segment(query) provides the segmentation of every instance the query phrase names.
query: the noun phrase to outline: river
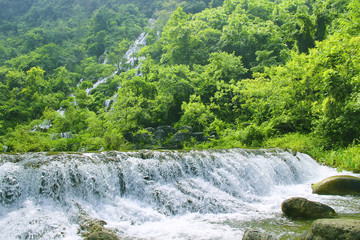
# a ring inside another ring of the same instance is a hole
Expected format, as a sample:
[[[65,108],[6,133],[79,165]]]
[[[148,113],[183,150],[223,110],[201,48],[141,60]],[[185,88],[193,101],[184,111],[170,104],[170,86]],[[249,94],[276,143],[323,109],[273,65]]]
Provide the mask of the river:
[[[50,154],[46,153],[4,154],[0,155],[0,239],[81,239],[77,217],[79,213],[79,205],[90,217],[107,221],[105,227],[112,230],[120,237],[128,239],[230,239],[241,239],[246,229],[256,229],[269,232],[283,239],[292,239],[310,226],[311,221],[296,221],[285,218],[281,212],[281,204],[284,199],[297,196],[328,204],[340,215],[351,216],[360,212],[360,201],[359,197],[321,196],[312,194],[311,183],[317,182],[329,176],[343,174],[359,175],[348,173],[339,173],[334,169],[319,165],[308,155],[300,153],[294,155],[290,152],[277,149],[259,150],[230,149],[226,150],[158,151],[145,150],[133,152],[71,153]]]

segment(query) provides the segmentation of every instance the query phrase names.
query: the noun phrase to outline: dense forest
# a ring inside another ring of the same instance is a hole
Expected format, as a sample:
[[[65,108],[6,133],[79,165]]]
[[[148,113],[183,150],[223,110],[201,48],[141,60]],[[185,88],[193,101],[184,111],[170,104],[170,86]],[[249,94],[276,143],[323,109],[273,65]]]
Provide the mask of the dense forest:
[[[184,134],[191,132],[204,134],[203,140],[183,137],[177,147],[223,148],[234,147],[282,147],[310,153],[321,161],[326,158],[327,163],[341,167],[360,170],[360,149],[358,142],[360,135],[360,0],[205,0],[201,1],[155,0],[60,0],[56,1],[34,0],[0,0],[1,13],[0,18],[0,147],[7,152],[46,151],[86,151],[134,149],[143,147],[160,148],[173,145],[174,131],[167,134],[164,139],[155,137],[154,131],[165,126]],[[137,43],[139,36],[145,38],[130,57],[128,50]]]

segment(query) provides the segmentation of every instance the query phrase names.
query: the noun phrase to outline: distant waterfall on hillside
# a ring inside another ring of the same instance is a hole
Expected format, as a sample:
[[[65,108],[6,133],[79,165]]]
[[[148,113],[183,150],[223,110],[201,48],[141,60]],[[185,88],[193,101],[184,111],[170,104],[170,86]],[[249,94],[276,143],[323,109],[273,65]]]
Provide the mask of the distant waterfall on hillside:
[[[136,55],[142,47],[146,46],[146,39],[149,33],[142,32],[134,42],[123,56],[121,61],[115,65],[117,69],[109,76],[98,79],[93,85],[93,86],[85,90],[88,96],[92,90],[96,88],[100,85],[105,83],[108,79],[113,77],[119,73],[119,71],[125,71],[131,69],[135,69],[140,71],[141,64],[141,60],[145,60],[145,57],[138,58]],[[115,95],[108,99],[104,102],[104,106],[106,110],[110,108],[112,103],[116,101],[117,97],[117,92]],[[102,59],[103,66],[108,63],[108,50],[105,50]],[[65,109],[61,108],[56,111],[63,117],[65,117]],[[150,29],[153,29],[155,20],[153,19],[149,19],[149,25]],[[77,89],[85,79],[82,78],[77,85]],[[158,30],[158,38],[160,34]],[[74,99],[76,97],[73,95]],[[76,99],[74,102],[76,103]],[[138,74],[141,75],[141,73]]]
[[[93,87],[86,89],[87,94],[88,94],[99,85],[105,83],[109,77],[114,77],[121,70],[135,69],[139,70],[141,66],[141,60],[145,60],[145,57],[140,57],[139,59],[136,55],[140,49],[146,45],[146,39],[148,35],[148,33],[144,32],[142,32],[134,42],[123,56],[121,61],[120,62],[116,64],[117,70],[110,76],[106,76],[108,77],[101,78],[96,82],[93,85]],[[150,28],[153,28],[154,23],[154,19],[149,19],[149,24]],[[107,58],[105,58],[104,63],[108,62],[107,61]]]

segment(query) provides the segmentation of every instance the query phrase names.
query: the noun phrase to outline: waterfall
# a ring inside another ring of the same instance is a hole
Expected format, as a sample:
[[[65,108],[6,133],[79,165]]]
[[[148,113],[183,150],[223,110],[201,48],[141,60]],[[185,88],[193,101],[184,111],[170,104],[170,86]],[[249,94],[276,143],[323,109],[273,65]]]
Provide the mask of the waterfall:
[[[101,60],[103,58],[104,59],[102,64],[105,65],[107,64],[108,60],[108,50],[106,49],[103,54],[100,58]]]
[[[275,150],[253,150],[231,149],[233,150],[165,151],[112,152],[66,154],[29,153],[13,155],[0,155],[0,225],[2,232],[0,239],[82,239],[77,233],[79,224],[76,220],[77,204],[92,217],[105,220],[108,228],[113,229],[119,236],[134,239],[229,239],[240,238],[245,230],[243,226],[249,225],[252,221],[262,221],[268,219],[281,218],[280,204],[286,197],[301,196],[330,202],[330,198],[311,195],[310,183],[328,176],[337,174],[335,170],[319,165],[307,155],[299,153],[295,157],[288,151]],[[352,212],[359,205],[360,201],[352,199],[354,206],[335,206],[337,211]],[[336,201],[341,202],[342,198]]]
[[[56,111],[62,116],[60,117],[63,117],[64,119],[65,115],[65,108],[64,110],[61,106],[61,108]]]
[[[142,32],[137,38],[127,51],[122,58],[125,59],[124,60],[116,64],[117,68],[111,75],[106,77],[100,78],[94,83],[92,87],[86,89],[86,94],[89,95],[92,90],[96,88],[100,85],[105,83],[110,78],[114,77],[119,71],[121,65],[125,65],[135,69],[139,71],[142,64],[136,62],[146,59],[143,57],[138,58],[136,55],[140,49],[146,45],[146,39],[148,35],[146,32]],[[104,60],[102,64],[106,65],[108,61],[108,50],[105,50],[102,56]],[[104,103],[105,108],[109,108],[111,103],[111,99],[107,99]],[[151,29],[154,27],[154,19],[149,19],[149,25]],[[64,117],[65,110],[59,108],[58,112]],[[84,80],[83,77],[77,85],[78,88]],[[115,100],[117,96],[113,96],[112,99]],[[128,68],[126,67],[121,70],[128,70]],[[158,36],[161,34],[158,32]]]
[[[41,124],[35,125],[32,130],[32,132],[39,131],[46,131],[52,127],[52,125],[51,120],[44,120]]]
[[[118,96],[117,92],[116,94],[111,97],[112,98],[107,99],[104,103],[105,111],[108,111],[110,107],[110,111],[112,109],[111,104],[115,102],[116,102]],[[121,87],[121,85],[119,85],[118,88],[119,90]]]
[[[140,61],[144,59],[144,57],[138,58],[136,55],[141,48],[146,45],[146,39],[148,35],[146,32],[142,32],[135,41],[130,47],[124,55],[123,58],[125,60],[124,64],[130,66],[130,68],[139,69],[140,69],[141,64],[136,64],[137,61]],[[86,89],[87,94],[89,94],[91,90],[96,88],[97,86],[106,82],[109,77],[99,79],[96,83],[94,83],[93,87]],[[118,72],[120,70],[116,70],[110,77],[114,77]],[[153,23],[153,21],[151,18],[149,22],[150,27]],[[107,61],[107,57],[106,57],[103,64],[105,65]],[[119,66],[123,64],[123,61],[118,64]],[[122,70],[128,70],[127,66]],[[106,55],[108,51],[105,51],[104,55]]]
[[[104,103],[104,106],[106,109],[109,108],[112,101],[112,98],[107,99]]]
[[[128,50],[123,57],[126,61],[125,64],[130,66],[130,68],[140,69],[140,64],[135,65],[135,62],[139,60],[143,60],[144,58],[145,57],[139,58],[138,59],[136,55],[141,48],[146,45],[146,39],[148,35],[146,32],[142,32]]]

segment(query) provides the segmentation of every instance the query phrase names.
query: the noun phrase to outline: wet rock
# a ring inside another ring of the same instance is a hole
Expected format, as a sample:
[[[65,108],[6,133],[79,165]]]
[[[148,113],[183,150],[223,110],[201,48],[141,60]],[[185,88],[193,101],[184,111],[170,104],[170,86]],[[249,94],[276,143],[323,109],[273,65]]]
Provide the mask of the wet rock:
[[[261,231],[253,230],[246,230],[246,231],[242,239],[243,240],[275,240],[278,238],[276,238],[270,234],[259,232]]]
[[[360,178],[354,177],[355,176],[338,175],[340,176],[335,176],[327,178],[318,183],[314,184],[312,184],[313,193],[323,195],[360,195]]]
[[[281,207],[284,214],[289,217],[300,218],[310,218],[314,219],[319,218],[326,218],[331,217],[336,215],[335,210],[330,207],[324,204],[318,202],[310,201],[304,198],[295,197],[286,200],[282,203]]]
[[[96,219],[89,216],[89,214],[84,211],[79,204],[75,204],[79,211],[77,218],[80,228],[80,233],[84,238],[86,240],[119,240],[120,238],[113,232],[111,230],[104,227],[107,223],[104,221],[100,219]]]
[[[85,240],[119,240],[119,239],[114,233],[101,230],[99,231],[97,231],[93,232],[86,237],[85,236]]]
[[[335,240],[360,240],[360,220],[350,219],[320,219],[315,221],[312,225],[310,231],[300,239],[304,240],[330,240],[328,239]]]
[[[11,204],[15,202],[20,198],[21,194],[21,188],[19,183],[16,177],[15,176],[11,176],[10,172],[9,175],[5,176],[5,178],[1,179],[0,186],[1,186],[0,193],[0,203],[4,205]]]

